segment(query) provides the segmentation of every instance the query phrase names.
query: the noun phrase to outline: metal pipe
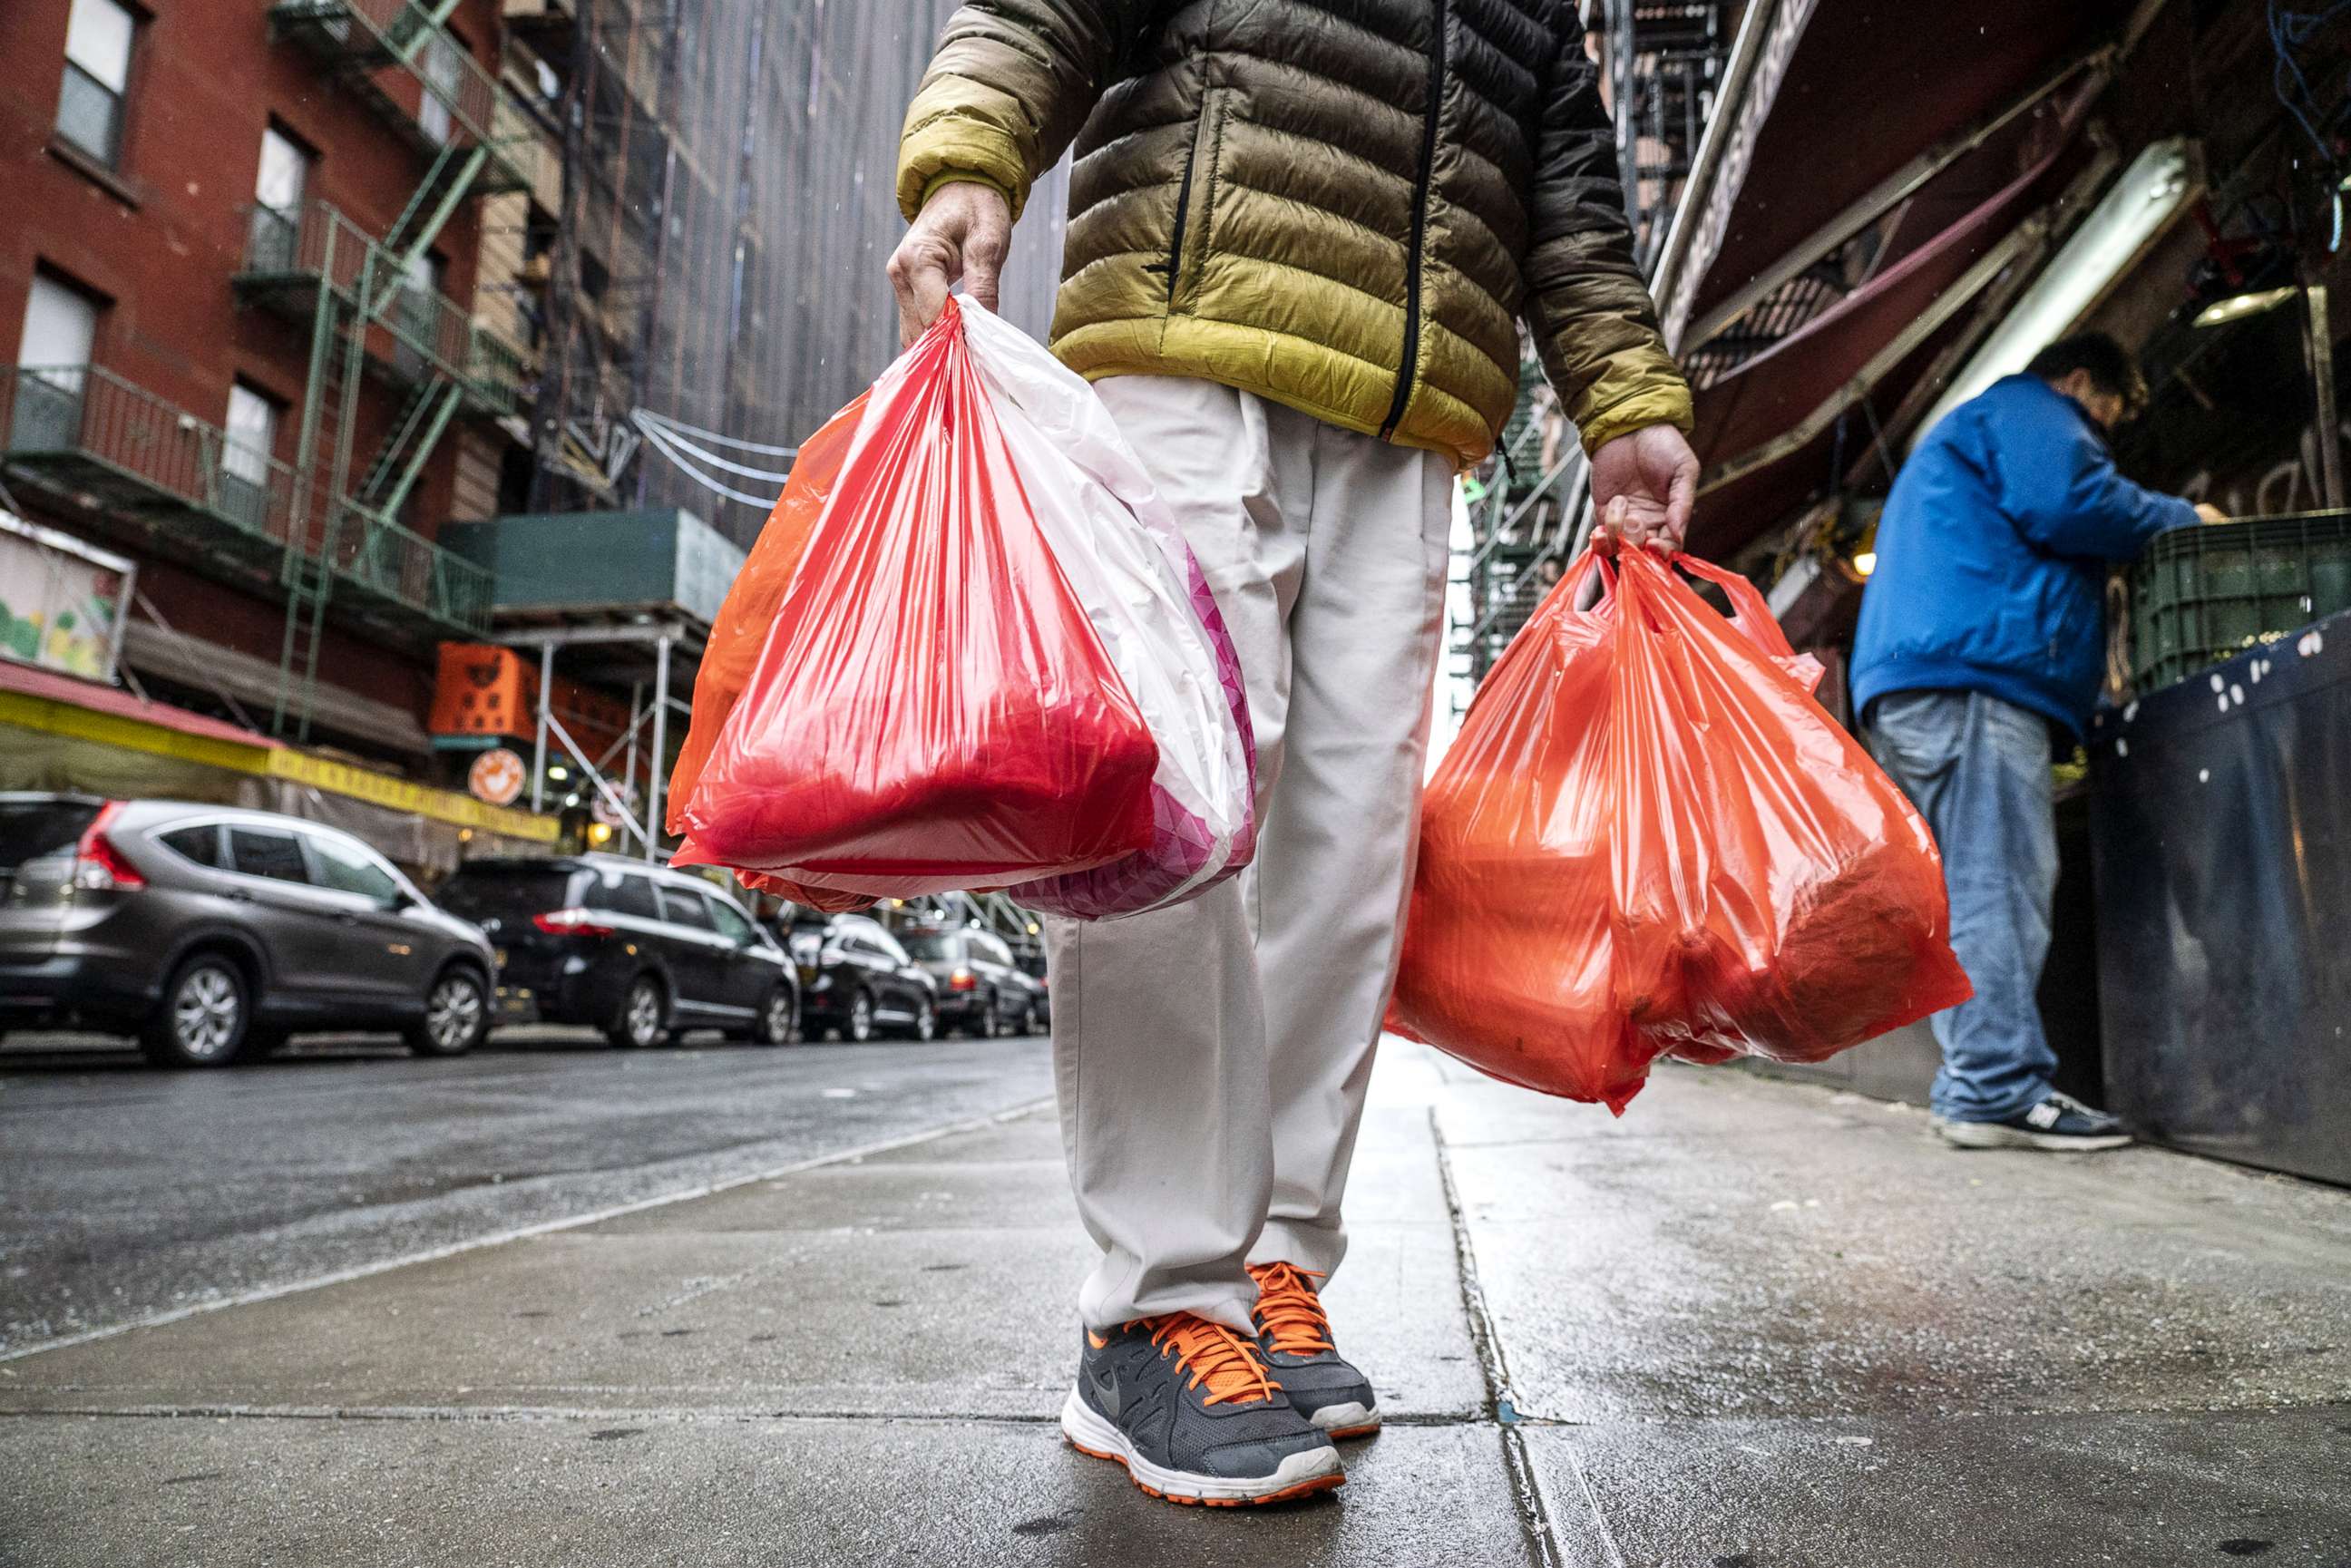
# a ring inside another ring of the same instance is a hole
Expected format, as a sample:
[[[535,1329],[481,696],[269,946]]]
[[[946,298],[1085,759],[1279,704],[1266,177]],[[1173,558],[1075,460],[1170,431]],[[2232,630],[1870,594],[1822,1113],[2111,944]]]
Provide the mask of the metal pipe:
[[[671,638],[664,636],[657,640],[653,733],[652,756],[649,760],[645,839],[645,858],[649,861],[656,859],[661,828],[669,693]]]
[[[535,730],[536,734],[532,776],[532,810],[536,813],[543,809],[543,792],[551,695],[551,676],[554,645],[550,642],[542,644]]]
[[[2335,390],[2335,373],[2326,287],[2314,271],[2304,287],[2306,344],[2315,396],[2315,432],[2323,503],[2330,510],[2341,510],[2346,505],[2341,436]]]

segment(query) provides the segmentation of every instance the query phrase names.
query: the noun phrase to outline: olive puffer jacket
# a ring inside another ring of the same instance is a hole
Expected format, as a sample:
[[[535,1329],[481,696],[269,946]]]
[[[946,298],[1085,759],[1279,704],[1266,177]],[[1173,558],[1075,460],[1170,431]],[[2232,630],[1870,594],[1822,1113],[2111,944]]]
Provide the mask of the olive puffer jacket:
[[[1517,397],[1520,315],[1588,448],[1646,424],[1689,424],[1689,393],[1659,337],[1653,306],[1631,255],[1612,135],[1571,0],[974,0],[956,13],[905,119],[896,193],[910,220],[940,183],[974,178],[1002,189],[1018,211],[1033,181],[1076,141],[1063,279],[1050,338],[1058,354],[1089,379],[1134,372],[1195,375],[1247,389],[1343,426],[1475,462],[1489,451]]]

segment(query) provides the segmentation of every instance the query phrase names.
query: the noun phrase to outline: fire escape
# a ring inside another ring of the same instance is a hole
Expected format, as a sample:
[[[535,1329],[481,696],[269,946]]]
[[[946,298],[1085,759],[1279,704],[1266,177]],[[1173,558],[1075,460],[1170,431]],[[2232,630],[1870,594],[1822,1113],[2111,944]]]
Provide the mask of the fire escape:
[[[307,736],[329,603],[343,593],[360,623],[437,637],[481,637],[489,629],[490,573],[434,544],[401,522],[402,510],[444,436],[459,415],[514,415],[525,399],[527,371],[521,352],[481,328],[434,284],[431,249],[452,218],[476,196],[525,187],[528,142],[515,134],[496,81],[444,28],[455,0],[280,0],[268,14],[273,37],[307,52],[430,162],[424,176],[387,233],[373,236],[323,201],[291,214],[259,205],[249,210],[246,256],[235,284],[241,298],[308,328],[309,355],[286,529],[282,580],[287,597],[276,729],[298,739]],[[395,413],[369,450],[360,444],[362,390],[372,384],[399,398]]]
[[[1520,402],[1501,433],[1499,454],[1466,482],[1473,540],[1466,558],[1456,556],[1455,583],[1467,591],[1467,612],[1457,610],[1450,654],[1451,674],[1479,682],[1559,577],[1583,537],[1589,514],[1589,465],[1529,347],[1521,366]],[[1646,269],[1654,266],[1714,102],[1731,45],[1740,6],[1729,0],[1604,0],[1593,7],[1602,43],[1600,62],[1617,132],[1618,156],[1636,257]]]

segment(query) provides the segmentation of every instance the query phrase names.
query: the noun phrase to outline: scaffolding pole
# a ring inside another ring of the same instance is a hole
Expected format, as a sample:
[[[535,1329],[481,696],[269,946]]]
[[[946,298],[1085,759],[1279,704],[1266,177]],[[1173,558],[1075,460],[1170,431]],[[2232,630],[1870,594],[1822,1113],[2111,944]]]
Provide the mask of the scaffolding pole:
[[[663,789],[669,698],[670,661],[672,638],[665,634],[657,638],[653,746],[648,772],[647,805],[644,835],[644,856],[649,862],[657,859],[662,819]]]

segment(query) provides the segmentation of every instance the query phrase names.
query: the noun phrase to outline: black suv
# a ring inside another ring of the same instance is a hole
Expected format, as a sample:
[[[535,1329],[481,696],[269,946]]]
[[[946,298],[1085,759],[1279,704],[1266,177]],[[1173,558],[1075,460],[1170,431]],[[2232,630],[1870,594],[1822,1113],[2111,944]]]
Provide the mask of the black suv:
[[[763,1045],[788,1044],[798,1030],[800,988],[785,952],[740,904],[702,877],[617,855],[590,854],[556,859],[486,858],[466,862],[439,891],[445,907],[480,924],[496,949],[501,1020],[582,1024],[601,1028],[615,1045],[643,1049],[696,1028],[713,1028]]]
[[[924,1042],[935,1038],[940,1016],[935,982],[883,925],[869,916],[852,915],[805,917],[790,928],[789,942],[802,984],[807,1024],[811,1033],[827,1029],[853,1042],[866,1042],[883,1028]]]
[[[940,1020],[948,1028],[986,1038],[1037,1032],[1037,1013],[1029,979],[1015,965],[1014,956],[1003,940],[982,929],[964,927],[913,927],[899,934],[903,947],[937,983]]]
[[[151,1060],[167,1066],[217,1066],[278,1048],[294,1030],[396,1027],[418,1054],[455,1056],[479,1042],[490,1019],[492,952],[479,929],[436,908],[390,862],[358,839],[313,822],[271,813],[174,801],[116,801],[66,794],[0,793],[0,1026],[78,1026],[137,1034]]]

